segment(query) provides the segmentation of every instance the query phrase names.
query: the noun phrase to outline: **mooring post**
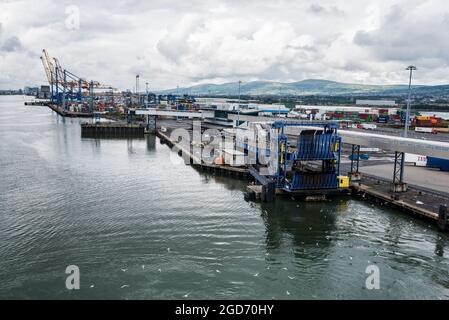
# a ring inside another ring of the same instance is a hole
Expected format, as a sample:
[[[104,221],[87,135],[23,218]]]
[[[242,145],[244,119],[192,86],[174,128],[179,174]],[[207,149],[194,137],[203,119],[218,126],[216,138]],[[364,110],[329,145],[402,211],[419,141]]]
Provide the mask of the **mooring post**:
[[[263,190],[265,193],[265,201],[267,202],[271,202],[275,201],[276,193],[276,182],[274,181],[270,181],[265,185],[264,186]]]
[[[439,211],[438,223],[438,227],[441,231],[445,231],[448,227],[448,210],[447,206],[441,205],[440,204]]]

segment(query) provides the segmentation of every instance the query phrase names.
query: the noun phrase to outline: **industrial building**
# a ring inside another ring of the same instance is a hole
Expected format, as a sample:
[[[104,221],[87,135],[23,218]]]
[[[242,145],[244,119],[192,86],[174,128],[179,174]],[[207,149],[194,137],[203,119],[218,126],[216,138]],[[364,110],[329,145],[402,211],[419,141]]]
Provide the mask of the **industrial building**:
[[[41,85],[39,92],[38,90],[37,98],[42,99],[51,99],[51,90],[49,85],[43,85],[42,87]]]
[[[23,91],[23,94],[29,96],[35,96],[35,97],[37,96],[39,92],[39,88],[37,87],[25,87]]]
[[[397,107],[398,105],[395,101],[391,100],[369,100],[357,99],[356,101],[356,105],[364,106],[379,107]]]

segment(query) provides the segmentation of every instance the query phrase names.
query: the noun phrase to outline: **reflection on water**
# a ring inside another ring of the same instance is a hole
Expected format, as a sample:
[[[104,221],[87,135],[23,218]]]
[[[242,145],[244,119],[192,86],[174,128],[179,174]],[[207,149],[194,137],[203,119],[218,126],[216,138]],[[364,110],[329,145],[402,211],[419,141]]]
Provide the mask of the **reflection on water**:
[[[150,152],[155,150],[156,146],[156,136],[154,135],[146,135],[147,149]]]
[[[345,197],[322,203],[303,203],[286,196],[268,204],[258,204],[244,201],[245,181],[198,171],[192,167],[170,162],[171,150],[152,134],[142,139],[103,139],[81,138],[79,120],[61,118],[44,107],[24,107],[22,98],[0,96],[0,182],[0,298],[114,298],[119,299],[186,298],[233,298],[294,299],[301,298],[350,299],[449,298],[449,256],[446,249],[449,236],[438,232],[426,223],[395,211]],[[65,289],[65,267],[72,263],[81,268],[81,291],[69,292]],[[375,263],[381,271],[381,290],[366,290],[366,267]]]

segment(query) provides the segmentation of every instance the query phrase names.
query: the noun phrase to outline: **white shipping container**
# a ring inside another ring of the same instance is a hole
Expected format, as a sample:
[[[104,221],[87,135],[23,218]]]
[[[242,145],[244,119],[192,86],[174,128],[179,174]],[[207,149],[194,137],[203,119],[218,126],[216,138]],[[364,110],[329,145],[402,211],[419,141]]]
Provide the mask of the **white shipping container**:
[[[244,166],[245,164],[245,154],[242,152],[236,150],[228,149],[223,149],[225,164],[235,167]]]
[[[360,152],[379,152],[382,150],[378,148],[367,147],[360,147]]]
[[[364,129],[369,130],[373,130],[377,129],[377,125],[373,124],[361,124],[361,127]]]
[[[299,118],[300,116],[300,114],[298,112],[292,111],[288,113],[287,116],[289,118]]]
[[[413,164],[415,166],[425,167],[427,164],[427,158],[426,156],[413,154],[406,153],[405,156],[405,160],[404,158],[405,163],[409,164]]]

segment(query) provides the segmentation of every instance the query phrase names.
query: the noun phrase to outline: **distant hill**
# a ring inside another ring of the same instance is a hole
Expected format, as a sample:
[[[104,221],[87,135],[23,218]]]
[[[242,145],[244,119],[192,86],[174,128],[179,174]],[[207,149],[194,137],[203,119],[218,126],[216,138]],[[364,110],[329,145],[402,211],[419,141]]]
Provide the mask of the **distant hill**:
[[[350,84],[324,80],[316,80],[313,79],[289,83],[284,83],[268,81],[254,81],[241,84],[241,95],[248,95],[328,95],[332,96],[345,95],[376,95],[391,96],[406,95],[408,91],[408,85],[372,85]],[[157,92],[163,94],[173,93],[199,95],[238,95],[238,84],[234,81],[233,83],[215,84],[206,84],[183,88],[164,90]],[[449,96],[449,85],[442,85],[438,86],[413,86],[413,94],[439,96],[444,95]]]

